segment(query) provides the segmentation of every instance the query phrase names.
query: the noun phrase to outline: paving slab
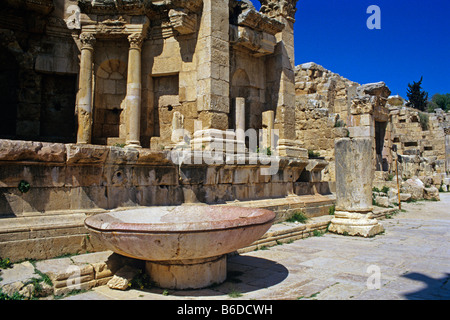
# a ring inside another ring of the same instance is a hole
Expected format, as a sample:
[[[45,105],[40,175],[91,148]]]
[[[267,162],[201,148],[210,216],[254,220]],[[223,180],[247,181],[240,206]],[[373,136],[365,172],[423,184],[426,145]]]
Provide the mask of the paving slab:
[[[435,300],[450,299],[450,213],[447,209],[450,205],[450,193],[441,193],[441,202],[402,203],[403,212],[393,215],[392,219],[380,220],[386,230],[383,234],[370,238],[351,237],[327,233],[321,236],[308,238],[274,246],[267,249],[247,252],[228,257],[228,278],[224,283],[199,290],[166,290],[155,288],[143,290],[129,289],[124,291],[114,290],[105,285],[94,288],[86,292],[66,297],[67,300],[251,300],[295,300],[299,299],[336,300]],[[71,257],[79,263],[93,263],[104,252],[84,257]],[[53,260],[53,265],[43,262],[37,265],[51,270],[55,265]],[[18,264],[16,268],[23,268],[27,278],[32,269]],[[11,272],[4,269],[3,278],[12,279],[6,272]],[[276,228],[286,228],[282,225]]]
[[[181,291],[170,291],[163,295],[163,290],[157,288],[145,291],[133,290],[118,292],[104,286],[96,288],[90,293],[70,297],[70,299],[103,299],[135,299],[166,300],[171,299],[200,300],[204,299],[213,300],[287,300],[307,299],[328,300],[359,300],[450,299],[450,213],[447,209],[450,205],[450,194],[441,194],[441,202],[402,203],[404,211],[394,215],[392,219],[381,220],[386,230],[384,234],[369,238],[351,237],[327,233],[319,237],[312,237],[272,247],[267,250],[259,250],[228,257],[229,278],[225,283],[201,290]]]

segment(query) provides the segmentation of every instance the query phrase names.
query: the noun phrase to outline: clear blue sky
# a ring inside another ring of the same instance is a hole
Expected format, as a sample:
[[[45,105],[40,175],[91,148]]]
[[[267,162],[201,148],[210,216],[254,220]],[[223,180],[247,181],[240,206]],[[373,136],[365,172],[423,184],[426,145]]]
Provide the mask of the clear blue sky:
[[[391,90],[392,95],[399,94],[406,99],[407,84],[419,80],[423,76],[422,88],[431,96],[436,93],[450,93],[450,0],[309,0],[298,0],[297,5],[295,32],[296,65],[312,61],[348,79],[362,84],[373,82],[384,81]],[[371,14],[365,13],[370,5],[377,5],[381,10],[381,29],[368,30],[366,23]],[[256,8],[260,8],[259,0],[252,0]]]

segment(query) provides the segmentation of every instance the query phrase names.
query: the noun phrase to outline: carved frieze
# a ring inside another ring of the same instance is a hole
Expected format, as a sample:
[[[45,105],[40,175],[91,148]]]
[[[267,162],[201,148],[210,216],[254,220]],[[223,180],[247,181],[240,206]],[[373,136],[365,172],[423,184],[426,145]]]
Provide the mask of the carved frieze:
[[[78,4],[81,9],[81,12],[87,13],[102,14],[125,14],[123,13],[132,14],[144,14],[145,10],[145,6],[146,0],[78,0]]]

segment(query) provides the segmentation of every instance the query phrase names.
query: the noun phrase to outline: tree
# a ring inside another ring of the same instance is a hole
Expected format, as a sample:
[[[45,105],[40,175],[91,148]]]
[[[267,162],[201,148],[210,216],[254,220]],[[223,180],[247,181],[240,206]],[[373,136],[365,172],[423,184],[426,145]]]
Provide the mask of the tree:
[[[423,90],[421,86],[423,78],[422,76],[420,80],[421,81],[415,82],[413,80],[413,84],[408,84],[407,95],[410,104],[415,108],[422,111],[426,111],[427,104],[428,98],[428,93]]]
[[[430,111],[432,111],[437,108],[441,108],[444,111],[449,111],[450,109],[450,93],[444,94],[439,94],[437,93],[432,96],[431,100],[428,105],[429,112]]]

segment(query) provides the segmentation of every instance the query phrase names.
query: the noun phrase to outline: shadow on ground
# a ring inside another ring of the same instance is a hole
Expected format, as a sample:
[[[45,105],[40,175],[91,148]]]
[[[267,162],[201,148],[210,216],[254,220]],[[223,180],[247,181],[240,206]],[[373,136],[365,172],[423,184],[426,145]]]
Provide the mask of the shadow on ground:
[[[231,297],[237,297],[243,294],[262,289],[269,288],[282,282],[289,274],[288,270],[282,265],[274,261],[257,257],[236,255],[228,258],[227,269],[228,267],[226,281],[220,284],[215,284],[207,288],[195,290],[168,290],[170,296],[180,296],[187,297],[189,296],[200,297],[198,296],[207,297],[228,295]],[[148,290],[153,293],[162,293],[164,289],[156,289]]]
[[[423,282],[427,287],[417,291],[404,294],[405,297],[410,300],[450,300],[450,274],[448,273],[444,277],[436,279],[421,273],[413,272],[402,276],[412,280]]]

